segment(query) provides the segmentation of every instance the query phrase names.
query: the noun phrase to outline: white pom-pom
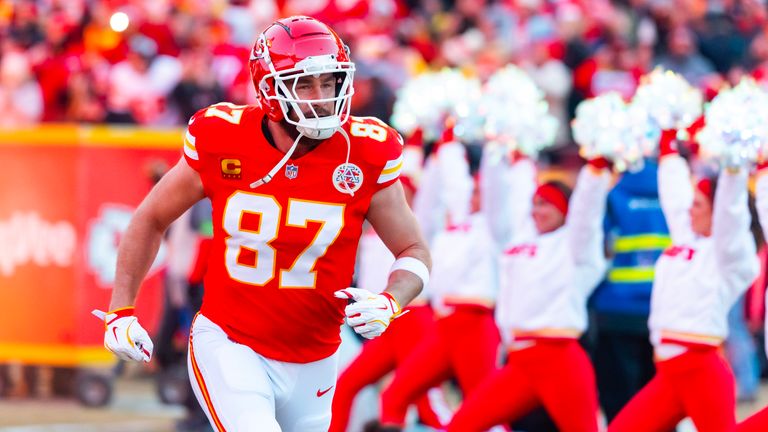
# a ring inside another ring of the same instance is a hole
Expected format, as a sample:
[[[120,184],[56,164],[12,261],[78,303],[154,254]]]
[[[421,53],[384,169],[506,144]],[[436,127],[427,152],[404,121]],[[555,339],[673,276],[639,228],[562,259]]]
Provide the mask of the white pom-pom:
[[[419,75],[408,81],[398,92],[391,120],[394,127],[406,135],[410,135],[416,128],[421,128],[427,141],[433,141],[440,137],[444,128],[446,118],[453,117],[456,125],[454,133],[457,138],[465,141],[482,138],[482,131],[478,125],[482,125],[482,119],[480,110],[481,86],[477,79],[467,77],[458,70],[444,69],[438,72],[430,72]]]
[[[721,91],[707,107],[705,115],[705,125],[697,135],[697,139],[700,145],[700,156],[704,159],[718,162],[722,165],[728,167],[735,167],[753,163],[768,156],[768,93],[756,84],[752,79],[745,78],[736,87]]]
[[[549,113],[549,108],[544,94],[524,71],[512,65],[508,65],[495,73],[486,84],[484,94],[484,108],[486,112],[486,121],[485,128],[487,136],[492,142],[505,145],[511,150],[517,151],[528,156],[534,157],[544,148],[553,145],[558,129],[558,120]]]
[[[628,148],[632,148],[633,156],[624,158],[631,165],[639,166],[640,159],[656,154],[658,148],[660,136],[662,131],[644,107],[633,102],[627,105],[629,119],[628,128],[625,135]]]
[[[641,167],[645,156],[649,156],[655,149],[658,142],[658,129],[653,127],[648,114],[641,106],[633,104],[628,106],[617,92],[610,92],[588,100],[584,101],[577,106],[575,118],[572,123],[572,128],[574,139],[580,146],[580,154],[587,159],[603,157],[612,161],[616,170],[622,171]]]
[[[643,77],[632,102],[643,108],[658,125],[662,129],[683,129],[689,127],[702,113],[702,96],[700,91],[692,86],[680,75],[671,71],[665,71],[658,68],[649,74]]]

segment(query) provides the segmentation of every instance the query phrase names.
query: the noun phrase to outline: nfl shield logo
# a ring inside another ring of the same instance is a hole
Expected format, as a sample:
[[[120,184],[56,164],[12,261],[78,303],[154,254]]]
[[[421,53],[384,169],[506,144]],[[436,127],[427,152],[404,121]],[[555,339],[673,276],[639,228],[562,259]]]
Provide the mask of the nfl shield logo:
[[[285,175],[288,179],[294,179],[297,177],[298,173],[298,166],[291,164],[287,165],[286,164]]]

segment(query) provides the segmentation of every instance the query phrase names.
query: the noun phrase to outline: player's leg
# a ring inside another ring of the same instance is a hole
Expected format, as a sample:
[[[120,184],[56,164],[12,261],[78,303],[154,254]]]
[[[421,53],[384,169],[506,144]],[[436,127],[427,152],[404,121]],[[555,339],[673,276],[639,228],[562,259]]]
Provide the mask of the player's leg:
[[[393,334],[389,334],[389,330],[381,336],[365,343],[360,353],[344,370],[337,381],[332,406],[332,418],[329,432],[342,432],[346,431],[353,402],[358,392],[366,386],[378,381],[387,373],[395,369],[396,363],[395,353],[397,342]]]
[[[338,352],[326,358],[315,362],[303,364],[280,362],[274,360],[264,359],[264,364],[275,387],[276,417],[281,427],[283,432],[327,432],[330,426],[332,401],[334,396],[339,356]]]
[[[598,432],[598,405],[595,374],[591,362],[578,342],[574,341],[537,341],[537,346],[530,348],[537,356],[528,360],[535,362],[528,370],[535,375],[533,379],[542,403],[560,430],[564,432]]]
[[[534,390],[524,372],[512,362],[500,370],[492,373],[464,400],[459,409],[454,415],[447,429],[448,432],[477,432],[484,431],[496,425],[507,423],[526,414],[538,405]]]
[[[608,427],[608,432],[664,432],[673,429],[678,422],[685,418],[685,410],[674,389],[675,385],[661,369],[664,362],[658,362],[657,367],[657,374],[640,392],[636,394],[611,422]]]
[[[738,424],[737,428],[737,432],[761,432],[768,431],[768,407],[765,407],[760,411],[754,414],[742,422]]]
[[[249,348],[231,341],[221,328],[202,315],[198,315],[191,328],[188,361],[188,368],[193,391],[215,431],[226,431],[280,432],[280,428],[275,418],[275,409],[273,388],[260,357]]]
[[[386,426],[403,427],[409,405],[422,396],[432,387],[449,378],[452,372],[445,340],[438,334],[434,334],[425,338],[422,344],[416,349],[411,354],[397,369],[390,385],[382,392],[381,403],[381,424]]]
[[[676,381],[685,409],[699,432],[728,432],[736,430],[735,409],[735,380],[730,368],[722,354],[715,347],[702,351],[694,350],[681,356],[681,361],[685,360],[685,369],[676,374]]]
[[[477,308],[457,308],[455,313],[441,324],[441,332],[450,335],[450,354],[455,373],[465,398],[488,376],[497,369],[497,362],[500,337],[491,311],[478,310]]]

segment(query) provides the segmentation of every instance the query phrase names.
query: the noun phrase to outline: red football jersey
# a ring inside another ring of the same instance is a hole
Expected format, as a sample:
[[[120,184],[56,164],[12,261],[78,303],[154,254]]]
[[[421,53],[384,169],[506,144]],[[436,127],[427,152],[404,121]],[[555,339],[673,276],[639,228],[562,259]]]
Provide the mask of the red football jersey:
[[[358,241],[373,194],[397,181],[402,163],[402,140],[398,133],[377,119],[352,117],[344,126],[351,140],[349,164],[344,166],[348,146],[342,135],[337,133],[300,158],[291,158],[270,182],[253,189],[249,185],[268,173],[284,155],[267,141],[262,128],[264,113],[258,105],[238,106],[223,102],[199,111],[192,117],[185,136],[184,151],[187,163],[199,173],[206,193],[213,205],[214,242],[205,281],[205,293],[201,312],[224,329],[233,341],[246,345],[265,357],[281,361],[304,363],[318,360],[333,354],[338,348],[345,301],[334,297],[334,292],[351,284]],[[344,183],[354,194],[345,193]]]

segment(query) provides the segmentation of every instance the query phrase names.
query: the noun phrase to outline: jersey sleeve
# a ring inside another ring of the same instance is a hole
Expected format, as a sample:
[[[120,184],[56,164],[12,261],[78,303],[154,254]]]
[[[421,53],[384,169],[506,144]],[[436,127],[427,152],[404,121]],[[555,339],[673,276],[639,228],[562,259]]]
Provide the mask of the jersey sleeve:
[[[199,111],[192,116],[189,121],[183,137],[183,149],[184,157],[189,166],[199,172],[201,168],[200,159],[201,150],[199,137],[202,136],[203,130],[203,126],[205,122],[201,120],[205,115],[206,108]]]
[[[497,246],[501,248],[507,246],[512,242],[525,241],[536,235],[535,227],[531,214],[533,202],[533,197],[537,188],[537,168],[534,161],[529,158],[524,158],[517,160],[510,160],[509,155],[503,154],[504,150],[500,148],[486,147],[481,160],[480,174],[481,204]]]
[[[379,159],[381,169],[377,169],[378,173],[377,182],[377,190],[385,188],[397,181],[401,173],[403,165],[403,140],[399,133],[393,129],[388,127],[387,137],[382,146],[381,158]]]
[[[391,185],[397,181],[402,171],[404,160],[403,156],[404,142],[400,134],[395,130],[379,119],[374,117],[360,117],[352,116],[349,123],[349,132],[355,147],[359,145],[364,149],[364,157],[367,161],[368,170],[367,174],[373,179],[374,193]]]
[[[666,220],[672,240],[674,244],[685,244],[691,242],[695,237],[691,225],[689,210],[692,205],[694,197],[694,192],[691,184],[690,171],[686,161],[678,155],[668,155],[660,159],[658,173],[659,195],[660,204]]]
[[[440,207],[439,198],[439,190],[440,186],[438,172],[438,165],[435,156],[433,155],[427,159],[419,179],[419,185],[414,195],[412,209],[418,221],[422,232],[428,243],[431,245],[435,235],[443,229],[445,224],[446,218],[444,212]]]
[[[462,143],[454,142],[442,144],[437,151],[436,155],[438,166],[440,188],[438,192],[440,207],[445,209],[449,220],[451,224],[461,224],[466,222],[471,212],[471,199],[473,191],[473,181],[470,171],[469,163],[467,159],[466,150]]]
[[[713,205],[712,228],[712,235],[715,246],[715,255],[724,278],[730,282],[729,287],[738,291],[732,293],[734,298],[746,291],[757,276],[759,271],[759,265],[755,241],[750,230],[751,218],[748,201],[748,173],[743,169],[737,172],[722,171],[719,176]]]
[[[588,290],[584,295],[589,295],[603,277],[606,269],[607,263],[604,252],[604,243],[603,222],[605,214],[607,196],[609,192],[612,178],[608,170],[596,171],[588,166],[581,168],[574,190],[570,198],[568,214],[565,223],[574,264],[581,268],[580,281],[584,283],[583,287]]]

